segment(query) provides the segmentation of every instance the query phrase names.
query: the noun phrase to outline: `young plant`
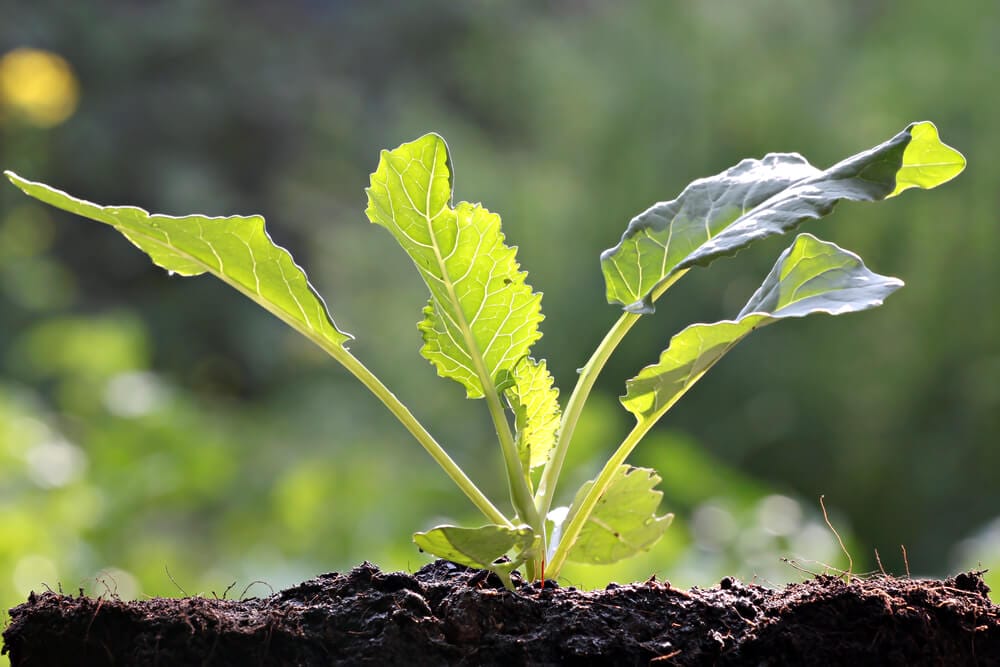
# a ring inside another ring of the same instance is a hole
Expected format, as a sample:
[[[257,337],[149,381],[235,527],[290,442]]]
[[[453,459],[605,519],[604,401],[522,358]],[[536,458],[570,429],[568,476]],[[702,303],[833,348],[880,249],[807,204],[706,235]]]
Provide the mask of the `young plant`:
[[[496,572],[510,588],[510,571],[524,565],[530,578],[558,577],[566,562],[611,563],[650,548],[669,526],[673,515],[657,515],[660,478],[654,470],[627,466],[626,459],[648,431],[715,363],[753,330],[784,319],[823,313],[835,315],[874,308],[904,283],[869,271],[858,256],[806,233],[797,236],[735,319],[689,326],[675,335],[657,360],[628,381],[621,403],[637,421],[596,477],[577,490],[568,506],[553,507],[563,464],[587,398],[606,361],[640,317],[653,312],[656,301],[690,269],[735,253],[757,240],[790,231],[808,219],[826,216],[841,200],[876,201],[893,197],[912,187],[934,188],[964,170],[964,156],[940,142],[933,123],[914,123],[884,143],[821,171],[796,154],[780,153],[744,160],[722,173],[692,182],[676,199],[655,204],[631,220],[619,243],[600,256],[609,302],[625,309],[581,370],[566,405],[561,406],[545,361],[531,358],[531,347],[540,338],[541,296],[530,287],[502,233],[499,216],[474,203],[453,203],[452,166],[445,140],[433,133],[383,153],[368,190],[368,219],[388,230],[409,256],[431,294],[418,326],[423,338],[421,353],[442,376],[462,384],[469,399],[482,399],[492,419],[502,455],[513,513],[504,512],[487,498],[405,406],[344,345],[352,338],[335,324],[321,298],[288,252],[271,241],[261,216],[208,217],[152,215],[139,208],[100,206],[5,172],[28,196],[113,227],[170,273],[188,276],[210,273],[234,287],[326,351],[366,386],[417,440],[487,519],[488,525],[469,528],[444,525],[413,535],[422,550],[455,562]]]

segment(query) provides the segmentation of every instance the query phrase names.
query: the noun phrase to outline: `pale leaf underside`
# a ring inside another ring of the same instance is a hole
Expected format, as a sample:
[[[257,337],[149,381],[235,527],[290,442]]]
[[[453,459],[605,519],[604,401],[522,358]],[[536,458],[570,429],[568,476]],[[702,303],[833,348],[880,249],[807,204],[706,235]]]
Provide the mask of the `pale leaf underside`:
[[[726,320],[710,324],[693,324],[675,335],[657,363],[646,367],[627,383],[627,393],[621,400],[625,408],[634,414],[640,423],[654,422],[712,366],[741,340],[755,329],[786,318],[801,317],[816,313],[839,314],[864,310],[880,305],[887,296],[902,286],[902,281],[870,272],[857,255],[807,234],[801,234],[789,248],[784,251],[770,273],[735,320]]]
[[[941,143],[932,122],[915,123],[881,145],[848,158],[826,170],[818,170],[797,154],[769,154],[761,160],[745,160],[718,175],[692,182],[675,200],[658,203],[632,219],[619,244],[601,254],[609,302],[623,305],[629,312],[651,313],[656,290],[678,272],[696,265],[705,265],[722,256],[732,255],[759,239],[788,232],[805,221],[827,215],[840,200],[875,201],[895,195],[910,187],[932,188],[953,178],[964,169],[965,161],[959,152]]]

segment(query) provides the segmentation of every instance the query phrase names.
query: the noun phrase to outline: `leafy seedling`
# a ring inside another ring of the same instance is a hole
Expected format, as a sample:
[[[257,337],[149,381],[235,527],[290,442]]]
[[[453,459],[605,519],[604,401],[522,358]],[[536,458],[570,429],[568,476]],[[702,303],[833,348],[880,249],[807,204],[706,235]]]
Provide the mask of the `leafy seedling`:
[[[439,526],[413,536],[420,549],[451,561],[496,572],[510,588],[512,569],[524,565],[530,578],[558,577],[566,562],[612,563],[650,548],[671,524],[672,514],[658,515],[660,476],[652,469],[629,467],[626,459],[650,429],[713,365],[753,330],[787,319],[822,313],[837,315],[876,307],[903,282],[871,272],[858,256],[806,233],[796,237],[735,319],[689,326],[675,335],[657,360],[628,381],[621,402],[637,421],[596,477],[577,490],[570,505],[553,507],[559,477],[579,419],[595,381],[612,353],[641,316],[650,314],[663,294],[692,268],[734,254],[757,240],[791,231],[805,221],[828,215],[839,201],[879,201],[914,187],[929,189],[950,180],[965,168],[964,156],[940,142],[934,124],[919,121],[883,143],[821,171],[798,154],[778,153],[743,161],[717,175],[692,182],[676,199],[655,204],[632,219],[618,244],[600,255],[608,301],[625,310],[581,370],[571,395],[563,406],[545,362],[531,358],[531,347],[540,337],[541,295],[533,291],[503,235],[499,216],[478,204],[453,201],[452,165],[446,141],[432,133],[383,153],[368,190],[367,218],[388,230],[412,260],[430,295],[418,327],[424,341],[420,351],[441,376],[462,384],[469,399],[483,399],[494,424],[504,464],[513,515],[500,510],[461,469],[411,412],[344,345],[352,338],[335,324],[323,301],[289,253],[272,242],[260,216],[207,217],[154,215],[135,207],[99,206],[6,171],[8,178],[32,198],[113,227],[167,271],[184,277],[209,273],[228,283],[329,353],[377,397],[427,451],[490,523],[480,527]]]

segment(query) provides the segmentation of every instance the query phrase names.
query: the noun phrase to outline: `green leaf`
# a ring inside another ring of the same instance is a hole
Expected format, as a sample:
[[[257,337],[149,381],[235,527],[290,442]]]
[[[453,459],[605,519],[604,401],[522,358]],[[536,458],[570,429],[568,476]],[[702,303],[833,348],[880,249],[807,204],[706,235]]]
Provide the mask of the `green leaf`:
[[[932,188],[949,180],[962,171],[966,162],[959,152],[941,143],[933,123],[915,123],[885,143],[853,156],[823,171],[811,166],[802,156],[792,153],[767,154],[762,160],[748,159],[715,176],[694,181],[674,200],[656,204],[632,219],[619,244],[603,253],[601,258],[609,302],[623,305],[628,312],[651,313],[658,290],[674,275],[695,265],[705,266],[721,256],[732,255],[757,240],[790,231],[804,221],[825,216],[842,200],[874,201],[893,196],[911,187]]]
[[[555,443],[560,418],[559,393],[553,386],[553,378],[547,369],[545,360],[538,362],[530,358],[525,358],[515,367],[511,377],[511,385],[506,389],[505,394],[514,413],[516,426],[516,442],[520,459],[525,471],[545,464]]]
[[[366,213],[371,221],[389,230],[411,258],[432,294],[419,327],[425,341],[421,353],[436,366],[439,375],[453,379],[464,385],[470,398],[483,397],[486,384],[495,384],[501,371],[510,370],[527,352],[540,335],[540,294],[533,293],[515,259],[516,248],[505,246],[499,217],[477,204],[463,202],[451,207],[452,189],[448,150],[443,138],[433,133],[389,151],[383,151],[367,192],[369,204]]]
[[[904,153],[902,166],[897,174],[896,187],[888,197],[893,197],[910,188],[915,187],[930,189],[951,180],[963,171],[967,162],[961,153],[940,141],[937,127],[932,122],[922,122],[911,125],[910,132],[912,138]]]
[[[414,533],[413,540],[419,548],[438,557],[467,566],[486,569],[494,569],[494,561],[516,548],[520,551],[530,548],[535,540],[532,530],[526,526],[512,528],[496,525],[487,525],[476,528],[464,528],[447,525],[441,525],[424,532]]]
[[[569,553],[568,559],[576,562],[592,564],[610,564],[650,549],[670,525],[674,514],[655,516],[663,494],[655,488],[662,480],[655,470],[622,465],[616,470],[609,486],[600,498]],[[589,481],[579,490],[570,514],[582,503],[593,482]]]
[[[903,285],[902,281],[870,272],[857,255],[807,234],[802,234],[782,254],[768,276],[735,319],[708,324],[694,324],[675,335],[657,363],[646,367],[627,383],[627,392],[620,402],[642,423],[653,423],[664,413],[724,355],[753,330],[785,318],[806,316],[815,313],[839,314],[864,310],[881,305],[885,298]]]
[[[322,299],[309,282],[305,273],[295,262],[287,250],[273,243],[265,228],[262,216],[213,217],[194,215],[179,217],[151,214],[140,208],[128,206],[102,206],[76,198],[44,184],[26,180],[9,171],[5,175],[25,193],[45,203],[92,220],[112,226],[136,246],[148,254],[154,263],[172,273],[187,276],[209,273],[229,284],[294,328],[327,347],[340,347],[353,337],[337,328]]]

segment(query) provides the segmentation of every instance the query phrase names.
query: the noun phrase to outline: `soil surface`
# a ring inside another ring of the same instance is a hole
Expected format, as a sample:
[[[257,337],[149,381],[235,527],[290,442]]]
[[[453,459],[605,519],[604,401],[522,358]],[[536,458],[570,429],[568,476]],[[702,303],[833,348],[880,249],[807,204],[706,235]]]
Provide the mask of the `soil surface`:
[[[657,580],[587,592],[519,581],[516,592],[507,591],[494,576],[438,560],[413,574],[385,573],[366,563],[345,574],[326,574],[268,597],[239,600],[193,598],[134,601],[41,593],[10,611],[10,624],[2,636],[13,667],[68,665],[651,665],[797,665],[908,665],[1000,666],[1000,608],[990,602],[980,573],[961,574],[944,582],[883,577],[850,581],[824,575],[777,591],[725,578],[716,588],[681,590]]]

